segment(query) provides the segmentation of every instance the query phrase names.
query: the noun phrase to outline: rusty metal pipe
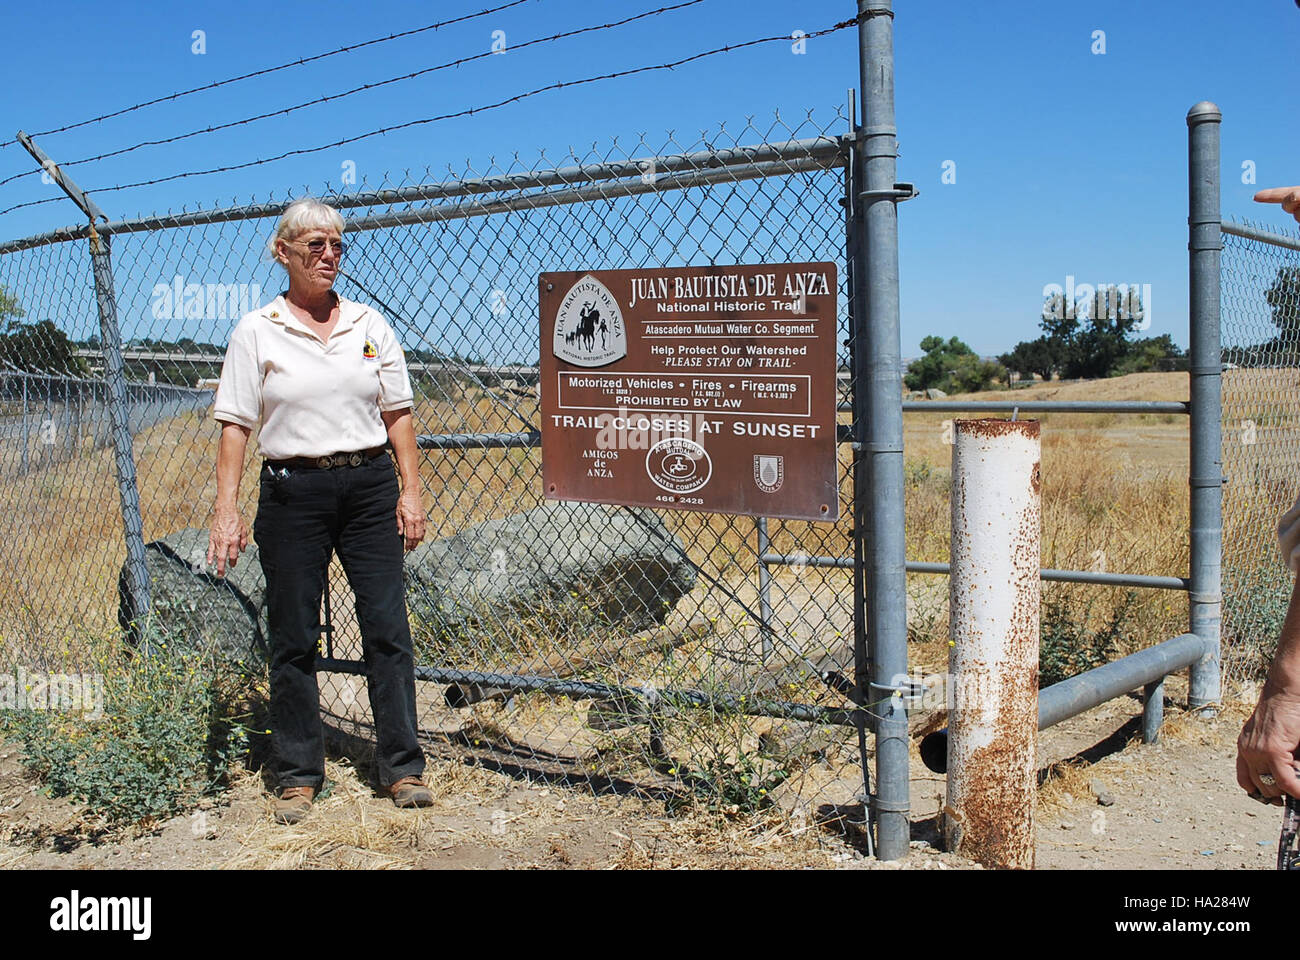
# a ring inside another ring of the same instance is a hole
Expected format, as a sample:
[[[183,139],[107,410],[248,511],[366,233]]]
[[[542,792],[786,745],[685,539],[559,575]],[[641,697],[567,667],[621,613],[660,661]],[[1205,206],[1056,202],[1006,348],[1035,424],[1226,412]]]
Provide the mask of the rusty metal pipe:
[[[1038,421],[956,420],[953,459],[949,677],[954,689],[949,715],[947,753],[948,781],[942,828],[947,848],[991,867],[1032,869],[1034,865],[1034,810],[1036,799],[1036,762],[1040,584],[1039,574],[1041,518],[1039,486],[1040,430]]]

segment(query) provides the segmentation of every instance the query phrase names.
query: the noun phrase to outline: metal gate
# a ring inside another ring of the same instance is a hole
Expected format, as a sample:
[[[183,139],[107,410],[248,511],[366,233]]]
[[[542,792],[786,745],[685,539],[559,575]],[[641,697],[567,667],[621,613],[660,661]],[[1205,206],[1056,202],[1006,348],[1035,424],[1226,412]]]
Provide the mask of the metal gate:
[[[824,121],[809,115],[710,134],[694,142],[615,144],[553,164],[512,162],[409,183],[390,180],[322,198],[346,212],[348,250],[337,290],[384,313],[403,342],[412,376],[430,542],[408,557],[408,593],[420,683],[419,718],[427,747],[535,778],[712,804],[729,811],[776,805],[797,817],[831,816],[862,823],[866,740],[856,680],[863,668],[862,569],[818,558],[851,558],[863,513],[855,509],[850,284],[850,119],[841,111]],[[39,429],[5,433],[4,476],[2,631],[9,660],[32,665],[62,654],[69,641],[89,655],[124,620],[152,607],[165,628],[199,638],[219,629],[253,637],[248,658],[256,661],[260,626],[255,612],[241,626],[226,616],[232,591],[255,611],[261,588],[253,550],[230,585],[195,567],[212,500],[216,429],[210,417],[211,385],[233,322],[277,293],[280,276],[262,251],[285,201],[99,224],[96,288],[86,285],[86,227],[0,245],[0,283],[27,317],[49,318],[68,335],[73,361],[50,355],[48,380],[106,385],[75,429],[57,428],[60,458],[41,456]],[[541,491],[536,276],[544,270],[832,260],[838,269],[841,522],[819,523],[544,502]],[[350,594],[336,562],[322,624],[322,702],[340,733],[366,735],[370,715]],[[241,510],[252,520],[257,463],[248,464],[241,486]],[[5,393],[32,378],[14,372]]]

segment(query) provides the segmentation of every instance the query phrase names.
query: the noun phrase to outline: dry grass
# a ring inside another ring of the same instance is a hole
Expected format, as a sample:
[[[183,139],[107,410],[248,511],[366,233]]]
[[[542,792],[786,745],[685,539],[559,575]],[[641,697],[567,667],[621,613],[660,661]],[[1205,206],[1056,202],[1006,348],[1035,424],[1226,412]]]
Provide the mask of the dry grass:
[[[111,451],[101,450],[56,468],[0,484],[0,534],[4,539],[11,598],[24,597],[29,612],[11,609],[0,623],[0,635],[13,639],[39,624],[41,634],[59,630],[66,640],[77,626],[96,632],[111,625],[117,608],[114,590],[66,588],[68,584],[115,584],[122,557],[120,522]],[[1044,430],[1044,562],[1059,566],[1096,566],[1100,549],[1107,568],[1160,573],[1186,567],[1180,541],[1186,525],[1185,470],[1172,463],[1142,463],[1131,448],[1144,438],[1126,422],[1112,428],[1077,430],[1088,418],[1075,415],[1067,428]],[[213,464],[215,428],[198,414],[172,419],[140,433],[136,439],[137,470],[146,540],[183,528],[206,526],[214,489]],[[421,463],[432,530],[443,536],[487,519],[539,504],[540,450],[453,450],[425,457]],[[952,449],[944,442],[942,422],[951,416],[916,413],[906,415],[907,460],[910,481],[906,508],[910,555],[921,560],[946,560],[948,467]],[[750,518],[669,512],[666,521],[691,548],[692,559],[714,575],[731,582],[752,579],[756,531]],[[417,422],[456,432],[514,430],[521,425],[498,403],[474,389],[467,394],[417,406]],[[1015,396],[1158,396],[1175,400],[1186,395],[1185,374],[1143,374],[1095,384],[1072,384],[1015,391]],[[835,525],[775,520],[769,525],[775,550],[843,555],[850,549],[848,509]],[[255,511],[257,460],[250,458],[241,482],[241,506],[248,519]],[[525,418],[534,418],[536,402],[512,396],[510,400]],[[841,472],[847,477],[849,450],[840,449]],[[1157,426],[1186,436],[1182,422]]]
[[[327,763],[327,776],[332,783],[329,795],[316,802],[308,819],[290,828],[270,820],[271,797],[262,794],[262,808],[240,832],[240,851],[219,864],[222,869],[404,869],[431,865],[443,854],[456,866],[456,850],[471,851],[476,865],[496,865],[640,869],[725,866],[755,868],[827,867],[833,852],[814,830],[771,812],[741,817],[723,817],[696,810],[667,819],[660,804],[632,798],[578,797],[541,787],[526,788],[504,777],[455,761],[432,762],[424,777],[436,794],[433,807],[410,811],[399,810],[375,794],[348,763]],[[261,782],[251,777],[235,786],[239,794],[252,794]]]
[[[1187,569],[1186,421],[1180,416],[1055,415],[1043,417],[1043,566],[1178,575]],[[0,638],[25,661],[93,662],[116,620],[116,579],[123,554],[111,451],[97,451],[48,470],[0,484],[0,599]],[[716,636],[640,663],[622,664],[612,654],[581,675],[604,683],[747,691],[756,681],[737,666],[754,659],[761,640],[752,616],[758,605],[755,522],[750,518],[666,512],[665,519],[706,574],[673,614],[674,621],[706,616],[715,622]],[[440,717],[441,730],[476,733],[486,742],[564,751],[587,776],[640,776],[652,783],[668,779],[647,749],[644,725],[611,732],[587,728],[587,702],[534,694],[516,697],[507,714],[499,703]],[[445,536],[484,520],[528,509],[540,503],[540,450],[469,450],[429,454],[421,466],[433,536]],[[135,438],[146,540],[206,523],[214,487],[215,427],[205,416],[191,415],[160,423]],[[848,646],[852,623],[851,576],[847,570],[773,569],[773,616],[782,629],[773,655],[781,663]],[[906,472],[905,516],[910,559],[936,561],[948,559],[950,451],[943,424],[954,415],[919,411],[905,414]],[[580,624],[561,631],[541,610],[498,636],[476,638],[474,651],[440,651],[438,661],[520,671],[539,659],[572,652],[574,641],[617,646],[617,636],[591,636]],[[665,725],[664,749],[701,767],[757,757],[768,722],[692,710]],[[782,756],[754,761],[760,778],[778,767],[788,774],[780,804],[786,811],[807,809],[808,801],[847,803],[861,786],[848,775],[857,746],[849,730],[828,757]],[[943,670],[947,661],[947,579],[916,575],[908,580],[910,661],[922,669]],[[438,432],[510,432],[523,426],[498,401],[476,389],[417,403],[416,422]],[[1005,394],[1020,399],[1186,399],[1186,374],[1142,374],[1094,384],[1049,384]],[[1186,630],[1188,602],[1181,592],[1143,590],[1127,613],[1119,654]],[[838,523],[770,522],[773,550],[849,556],[851,519],[846,502]],[[1069,584],[1044,584],[1044,598],[1055,598],[1080,629],[1099,629],[1126,605],[1126,590]],[[374,867],[409,841],[401,821],[368,814],[349,819],[337,848],[372,850]],[[839,698],[810,676],[793,676],[776,691],[783,700],[839,706]],[[281,865],[304,864],[321,839],[297,848],[291,830],[254,847]],[[1227,550],[1237,549],[1233,530],[1277,516],[1268,499],[1228,515]],[[255,508],[257,460],[250,458],[241,483],[243,515],[251,520]],[[454,763],[445,770],[448,796],[485,787]],[[322,802],[322,810],[359,803],[346,773],[338,772],[339,792]],[[340,614],[341,656],[360,652],[346,638],[352,622]],[[510,396],[525,420],[536,421],[536,401]],[[1287,482],[1280,471],[1259,480],[1277,493]],[[624,854],[630,866],[650,854],[629,843]],[[1045,785],[1045,800],[1070,773],[1064,770]],[[1229,398],[1249,391],[1225,376]],[[851,451],[839,449],[841,473],[847,478]],[[345,590],[334,595],[335,610],[348,609]],[[753,835],[768,837],[771,828],[759,825]],[[324,681],[327,702],[337,687]]]
[[[618,776],[652,788],[682,789],[684,774],[747,762],[752,776],[786,775],[760,810],[714,802],[673,810],[650,798],[553,790],[455,759],[432,759],[426,777],[437,797],[430,811],[397,811],[344,759],[327,765],[334,788],[299,828],[274,825],[259,775],[246,774],[233,791],[261,805],[224,868],[404,869],[462,849],[488,852],[510,865],[605,866],[610,868],[828,866],[847,851],[815,819],[855,798],[856,740],[848,729],[820,753],[763,754],[772,721],[689,710],[663,725],[663,750],[684,768],[668,770],[648,748],[645,725],[604,732],[586,727],[589,702],[531,694],[456,711],[429,706],[439,692],[433,689],[421,712],[421,723],[476,756],[523,747],[540,757],[561,753],[568,764],[564,783]],[[113,629],[122,545],[111,451],[86,452],[80,459],[0,484],[0,638],[26,662],[93,663]],[[1186,421],[1176,416],[1053,415],[1043,418],[1043,566],[1175,575],[1187,569]],[[757,609],[756,528],[751,518],[667,512],[664,518],[708,576],[678,605],[674,622],[707,615],[715,623],[715,636],[639,662],[621,662],[613,654],[620,640],[538,611],[469,651],[441,651],[438,660],[520,671],[548,657],[593,649],[593,667],[579,676],[607,683],[731,691],[755,682],[737,666],[753,659],[760,639],[750,612]],[[421,460],[432,532],[439,536],[540,503],[540,450],[491,450],[434,453]],[[146,539],[206,524],[213,486],[214,426],[197,414],[160,423],[135,438]],[[851,577],[846,570],[774,569],[773,616],[782,627],[778,661],[845,646],[852,634]],[[907,540],[912,560],[947,560],[951,447],[945,440],[944,413],[905,414]],[[1225,429],[1225,465],[1242,472],[1225,510],[1225,566],[1261,555],[1260,537],[1294,496],[1292,473],[1278,462],[1275,446],[1242,444],[1242,432]],[[1271,444],[1300,413],[1295,371],[1269,371],[1270,394],[1231,372],[1225,376],[1225,418],[1253,419]],[[920,575],[908,577],[910,661],[921,669],[944,670],[947,662],[947,580]],[[1016,399],[1186,399],[1186,374],[1142,374],[1094,384],[1043,385],[1013,392]],[[440,432],[505,432],[522,426],[480,390],[418,404],[416,421]],[[1145,589],[1129,612],[1119,654],[1182,632],[1188,623],[1185,594]],[[1133,760],[1126,751],[1103,765],[1056,764],[1039,791],[1039,813],[1052,816]],[[846,503],[837,524],[771,521],[773,550],[848,556],[851,521]],[[1043,596],[1058,598],[1082,629],[1101,627],[1125,602],[1126,590],[1045,583]],[[841,705],[815,678],[795,676],[772,694],[796,702]],[[1189,716],[1170,709],[1162,736],[1171,740],[1204,736]],[[257,461],[250,459],[241,485],[244,516],[254,516]],[[511,397],[525,418],[536,419],[536,401]],[[325,678],[326,702],[340,690],[334,678]],[[368,713],[363,688],[351,713]],[[850,451],[840,449],[840,468],[847,478]],[[335,595],[336,611],[348,607],[347,591]],[[1224,712],[1250,710],[1234,698]]]
[[[1099,777],[1092,764],[1081,762],[1060,762],[1052,765],[1045,780],[1038,787],[1037,815],[1058,816],[1077,799],[1091,795],[1091,781],[1099,779],[1105,784],[1105,777]]]
[[[1187,423],[1178,415],[1026,414],[1042,421],[1042,563],[1044,567],[1183,576],[1188,566]],[[946,562],[949,551],[950,430],[944,423],[958,414],[916,411],[904,415],[907,487],[906,519],[910,559]],[[1074,400],[1186,400],[1187,374],[1139,374],[1093,383],[1039,385],[1032,388],[967,395],[969,399]],[[1143,589],[1129,614],[1121,654],[1184,631],[1188,617],[1185,593]],[[914,594],[924,615],[908,629],[918,646],[913,657],[922,668],[941,669],[947,660],[947,604],[922,598],[936,591],[923,585],[928,578],[910,577],[908,594]],[[1045,582],[1044,599],[1056,598],[1083,628],[1100,629],[1124,606],[1126,590]]]

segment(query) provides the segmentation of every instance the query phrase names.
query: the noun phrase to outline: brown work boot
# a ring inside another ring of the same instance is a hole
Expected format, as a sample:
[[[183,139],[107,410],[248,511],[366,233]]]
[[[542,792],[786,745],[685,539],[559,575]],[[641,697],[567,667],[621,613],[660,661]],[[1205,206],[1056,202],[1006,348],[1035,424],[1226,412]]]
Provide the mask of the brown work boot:
[[[435,802],[431,791],[425,786],[420,777],[416,776],[407,776],[390,785],[388,789],[394,804],[400,808],[425,807],[430,806]]]
[[[284,789],[274,803],[274,818],[277,822],[285,824],[295,824],[304,819],[311,809],[315,792],[313,788],[308,786],[292,786]]]

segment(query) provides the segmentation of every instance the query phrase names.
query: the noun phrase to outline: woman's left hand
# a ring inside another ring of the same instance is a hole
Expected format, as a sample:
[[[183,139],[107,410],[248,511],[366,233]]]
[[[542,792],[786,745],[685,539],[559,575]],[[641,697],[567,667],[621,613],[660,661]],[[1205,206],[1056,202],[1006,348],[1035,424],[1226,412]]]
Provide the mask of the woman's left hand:
[[[397,527],[399,534],[403,536],[407,552],[413,549],[425,538],[426,528],[426,517],[418,490],[404,490],[398,498],[396,510]]]

